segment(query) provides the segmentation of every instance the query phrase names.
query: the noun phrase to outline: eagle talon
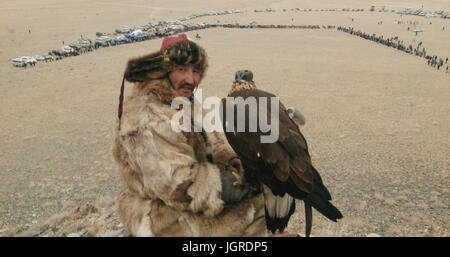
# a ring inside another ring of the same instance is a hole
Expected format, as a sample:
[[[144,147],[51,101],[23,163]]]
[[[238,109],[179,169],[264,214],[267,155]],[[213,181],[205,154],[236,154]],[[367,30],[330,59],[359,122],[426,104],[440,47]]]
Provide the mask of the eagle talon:
[[[238,186],[243,185],[242,180],[242,178],[237,172],[233,171],[231,172],[234,177],[235,177],[237,181],[233,182],[233,186]]]
[[[232,170],[232,175],[238,180],[242,179],[241,178],[241,177],[237,172],[233,171]]]

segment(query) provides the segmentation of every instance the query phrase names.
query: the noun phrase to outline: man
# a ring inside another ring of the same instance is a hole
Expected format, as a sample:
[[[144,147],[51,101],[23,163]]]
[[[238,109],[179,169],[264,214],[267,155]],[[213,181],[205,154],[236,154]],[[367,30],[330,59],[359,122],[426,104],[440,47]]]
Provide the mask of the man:
[[[184,34],[177,37],[164,38],[160,51],[141,57],[129,60],[123,79],[135,83],[131,95],[123,102],[123,93],[124,83],[122,83],[119,111],[119,117],[112,151],[124,186],[117,199],[117,211],[123,226],[134,236],[266,236],[263,198],[261,194],[245,186],[234,186],[235,179],[231,172],[243,172],[241,162],[227,142],[223,134],[199,132],[174,132],[171,127],[171,117],[180,110],[171,109],[172,99],[181,96],[192,101],[194,91],[204,76],[208,66],[207,55],[203,48],[191,41]]]

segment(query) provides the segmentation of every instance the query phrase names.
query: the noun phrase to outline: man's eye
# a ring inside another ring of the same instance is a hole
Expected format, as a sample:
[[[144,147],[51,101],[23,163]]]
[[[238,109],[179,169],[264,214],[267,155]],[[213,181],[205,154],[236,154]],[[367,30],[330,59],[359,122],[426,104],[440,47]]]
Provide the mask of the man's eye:
[[[200,70],[198,69],[194,69],[193,72],[196,73],[200,73]]]

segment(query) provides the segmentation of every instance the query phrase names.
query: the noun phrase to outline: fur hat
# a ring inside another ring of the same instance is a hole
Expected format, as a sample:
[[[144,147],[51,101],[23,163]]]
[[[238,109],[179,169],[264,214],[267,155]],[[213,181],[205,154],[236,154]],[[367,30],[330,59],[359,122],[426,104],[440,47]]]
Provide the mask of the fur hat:
[[[204,49],[200,46],[187,38],[185,34],[182,34],[177,37],[168,37],[164,38],[160,51],[156,52],[140,57],[134,58],[129,60],[124,75],[126,80],[130,82],[134,82],[159,79],[163,78],[170,72],[174,70],[177,65],[196,64],[201,71],[201,79],[203,78],[208,67],[207,55]]]

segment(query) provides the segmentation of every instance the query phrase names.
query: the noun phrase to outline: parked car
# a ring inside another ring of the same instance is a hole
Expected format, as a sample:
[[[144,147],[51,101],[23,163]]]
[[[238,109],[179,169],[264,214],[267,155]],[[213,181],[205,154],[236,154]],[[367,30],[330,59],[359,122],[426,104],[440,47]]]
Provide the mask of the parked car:
[[[26,63],[28,65],[32,65],[36,64],[37,60],[35,58],[27,56],[24,56],[20,57],[24,63]]]
[[[104,36],[96,38],[95,43],[95,48],[103,47],[107,47],[111,45],[112,43],[112,39],[107,36]]]
[[[113,40],[114,45],[122,44],[131,42],[131,39],[130,39],[125,36],[121,36],[116,38]]]
[[[150,36],[150,34],[145,32],[143,32],[140,30],[136,30],[124,36],[127,38],[133,41],[141,41],[149,38]]]
[[[48,55],[55,56],[55,59],[58,60],[62,59],[63,55],[62,51],[56,50],[54,49],[48,53]]]
[[[35,65],[37,61],[35,58],[28,56],[23,56],[19,58],[15,58],[11,59],[13,66],[18,67],[25,67],[29,65]]]
[[[45,60],[42,56],[38,55],[35,55],[31,57],[35,59],[39,62],[40,61],[44,61]]]
[[[115,32],[117,33],[121,33],[125,34],[126,33],[130,33],[131,31],[131,29],[129,27],[125,26],[122,28],[116,29]]]
[[[73,48],[69,46],[62,46],[63,55],[65,56],[69,56],[74,54],[75,52],[74,48]]]
[[[71,43],[70,42],[69,47],[75,50],[80,50],[81,48],[81,46],[79,44],[75,43]]]
[[[16,67],[26,67],[26,62],[25,64],[21,58],[13,58],[12,60],[11,58],[12,65]]]
[[[48,62],[46,61],[53,61],[54,58],[52,58],[54,57],[48,54],[44,54],[46,53],[42,54],[42,56],[41,56],[44,60],[44,61]]]

